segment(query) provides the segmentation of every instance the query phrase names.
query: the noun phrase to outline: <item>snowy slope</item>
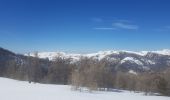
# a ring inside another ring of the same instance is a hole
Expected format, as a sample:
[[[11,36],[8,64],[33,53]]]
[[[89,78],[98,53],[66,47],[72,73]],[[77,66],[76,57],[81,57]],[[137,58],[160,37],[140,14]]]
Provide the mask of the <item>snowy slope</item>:
[[[72,91],[70,88],[70,86],[64,85],[55,85],[41,84],[35,83],[37,84],[32,83],[30,84],[27,82],[12,80],[13,79],[0,78],[0,90],[1,88],[0,95],[0,99],[3,100],[170,100],[170,97],[156,96],[145,96],[141,93],[135,93],[127,91],[100,92],[95,91],[91,93],[87,92]]]

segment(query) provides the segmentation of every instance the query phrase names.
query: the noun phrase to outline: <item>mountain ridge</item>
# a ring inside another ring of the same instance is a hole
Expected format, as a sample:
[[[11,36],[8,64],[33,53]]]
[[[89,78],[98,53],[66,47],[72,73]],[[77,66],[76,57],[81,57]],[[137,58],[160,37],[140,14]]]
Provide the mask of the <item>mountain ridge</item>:
[[[91,57],[98,56],[99,59],[101,59],[105,56],[113,54],[128,53],[134,54],[142,56],[145,56],[150,53],[154,53],[157,54],[170,56],[170,49],[162,49],[164,50],[154,51],[141,51],[137,52],[135,51],[119,50],[111,50],[103,51],[99,51],[95,53],[88,53],[84,54],[78,53],[72,53],[58,52],[60,51],[54,52],[35,52],[23,54],[26,56],[31,56],[35,57],[36,53],[38,57],[41,58],[49,58],[49,60],[52,60],[56,58],[54,57],[60,57],[67,58],[71,57],[70,58],[82,57],[81,56],[90,58]]]
[[[46,65],[46,61],[48,65],[48,60],[51,61],[55,61],[56,58],[69,59],[66,61],[69,61],[71,63],[75,63],[79,61],[83,58],[91,59],[100,61],[101,60],[108,62],[112,68],[113,67],[117,69],[116,70],[132,71],[137,72],[154,71],[158,70],[163,70],[170,67],[170,50],[154,51],[142,51],[142,53],[138,52],[128,51],[101,51],[96,53],[84,54],[72,54],[61,52],[39,52],[31,53],[23,55],[19,55],[12,52],[8,50],[2,49],[0,49],[0,65],[3,66],[5,65],[5,62],[12,60],[16,61],[19,65],[22,64],[26,63],[28,58],[29,58],[28,56],[39,58],[43,61],[44,61],[43,65]]]
[[[45,59],[50,59],[48,60],[54,61],[56,57],[57,58],[70,59],[70,61],[74,63],[75,62],[79,61],[82,57],[96,60],[102,60],[104,59],[108,61],[114,65],[117,66],[118,69],[122,70],[132,70],[136,72],[137,71],[141,72],[142,71],[157,70],[164,69],[168,67],[170,67],[170,50],[166,49],[159,51],[142,51],[138,52],[121,50],[119,51],[113,51],[115,50],[109,51],[100,51],[96,53],[82,54],[72,54],[61,52],[39,52],[27,54],[24,55],[27,56],[31,56],[35,57],[36,54],[37,56],[37,57]]]

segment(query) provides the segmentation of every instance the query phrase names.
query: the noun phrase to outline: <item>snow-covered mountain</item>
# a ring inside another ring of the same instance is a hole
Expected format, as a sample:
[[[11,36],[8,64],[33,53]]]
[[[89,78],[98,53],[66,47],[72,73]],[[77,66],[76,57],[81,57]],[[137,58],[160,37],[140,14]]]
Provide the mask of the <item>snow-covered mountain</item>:
[[[95,58],[100,60],[110,55],[118,55],[122,53],[133,54],[140,56],[145,56],[150,53],[162,55],[165,55],[170,56],[170,50],[166,49],[158,51],[139,51],[141,52],[127,51],[123,50],[117,51],[112,50],[110,51],[100,51],[96,53],[82,54],[69,53],[61,52],[36,52],[24,54],[26,56],[31,56],[33,57],[38,56],[40,58],[48,58],[49,60],[53,60],[57,57],[65,58],[68,59],[66,58],[71,58],[75,60],[79,60],[81,58],[79,57]],[[134,59],[132,60],[135,61],[135,59],[129,57],[124,59],[125,60],[130,60]]]
[[[119,51],[100,51],[96,53],[82,54],[75,54],[71,53],[59,52],[38,52],[28,53],[24,55],[26,56],[30,56],[34,57],[38,56],[40,58],[46,58],[44,59],[48,58],[49,60],[53,60],[57,57],[65,58],[66,59],[70,58],[74,60],[78,60],[81,58],[79,57],[84,57],[91,58],[92,57],[100,60],[107,56],[108,55],[115,54],[119,54]]]
[[[170,50],[166,49],[158,51],[139,51],[141,52],[127,51],[123,50],[119,51],[113,51],[115,50],[109,51],[101,51],[96,53],[82,54],[76,54],[60,52],[41,52],[25,54],[27,56],[31,56],[35,57],[36,56],[40,58],[47,58],[52,61],[55,60],[56,57],[64,58],[65,59],[69,59],[73,62],[78,62],[81,57],[85,57],[99,60],[106,59],[116,66],[117,66],[118,69],[140,71],[144,71],[153,69],[157,69],[159,70],[161,66],[161,69],[164,68],[170,67]]]

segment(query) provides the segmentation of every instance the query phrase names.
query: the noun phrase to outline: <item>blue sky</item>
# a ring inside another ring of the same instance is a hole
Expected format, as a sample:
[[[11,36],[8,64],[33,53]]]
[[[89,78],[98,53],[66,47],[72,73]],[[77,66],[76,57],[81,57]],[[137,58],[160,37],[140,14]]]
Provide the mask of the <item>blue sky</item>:
[[[0,0],[0,46],[18,53],[22,53],[34,51],[55,51],[78,52],[93,52],[103,50],[132,50],[136,51],[145,50],[151,50],[170,49],[170,0]]]

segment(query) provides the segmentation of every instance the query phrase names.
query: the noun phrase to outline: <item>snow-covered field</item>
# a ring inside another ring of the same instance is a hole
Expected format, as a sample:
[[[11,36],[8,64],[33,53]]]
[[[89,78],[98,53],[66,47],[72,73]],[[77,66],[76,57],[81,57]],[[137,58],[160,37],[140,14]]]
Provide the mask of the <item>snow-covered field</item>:
[[[91,92],[93,93],[86,92],[72,91],[68,85],[53,85],[41,84],[35,83],[37,84],[32,83],[30,84],[27,82],[20,81],[4,78],[0,78],[0,100],[170,100],[170,97],[158,96],[145,96],[141,93],[135,93],[127,91],[103,92]]]

